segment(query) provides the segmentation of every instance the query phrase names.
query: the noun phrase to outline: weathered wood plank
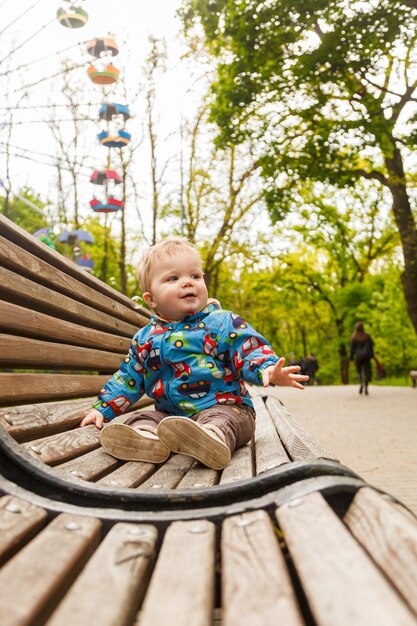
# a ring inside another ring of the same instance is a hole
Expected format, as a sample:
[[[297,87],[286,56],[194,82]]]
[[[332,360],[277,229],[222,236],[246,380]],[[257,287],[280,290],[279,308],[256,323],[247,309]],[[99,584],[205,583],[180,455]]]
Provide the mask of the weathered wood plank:
[[[96,624],[103,626],[126,626],[132,622],[145,589],[149,567],[154,557],[157,532],[153,526],[119,523],[113,527],[92,557],[48,622],[48,626],[67,626],[72,623],[81,626],[92,626]]]
[[[152,475],[157,467],[155,464],[135,461],[131,461],[125,463],[120,467],[105,476],[97,481],[96,484],[99,485],[115,487],[136,487],[141,484]]]
[[[130,344],[129,338],[89,328],[64,320],[50,316],[35,310],[4,301],[0,301],[0,331],[11,332],[15,334],[51,341],[56,340],[60,342],[92,348],[103,349],[120,354],[126,353]]]
[[[205,520],[196,522],[174,522],[167,530],[142,608],[140,622],[141,626],[153,626],[165,624],[172,626],[212,626],[214,594],[215,552],[215,526],[211,523]]]
[[[188,488],[199,488],[217,485],[219,481],[219,472],[203,466],[196,461],[177,485],[177,489]]]
[[[38,532],[46,522],[47,518],[47,512],[43,509],[39,507],[20,499],[7,495],[0,499],[0,566],[14,554]]]
[[[105,375],[34,374],[8,373],[0,373],[0,405],[3,406],[10,404],[49,401],[61,399],[73,399],[92,395],[97,396],[100,390],[107,381],[109,377]]]
[[[68,430],[76,426],[86,414],[92,405],[94,398],[92,397],[86,399],[25,405],[14,407],[7,407],[0,409],[0,423],[8,432],[13,437],[20,442],[29,441],[38,437],[50,435]]]
[[[2,611],[1,626],[26,626],[42,623],[55,606],[81,569],[92,552],[98,544],[101,525],[98,519],[62,514],[56,518],[14,557],[4,565],[0,572],[0,604]]]
[[[9,269],[34,281],[77,300],[89,304],[102,311],[118,317],[135,325],[142,326],[148,324],[148,319],[130,307],[125,306],[118,301],[103,294],[63,271],[57,268],[23,248],[0,236],[0,263]]]
[[[56,473],[71,479],[75,478],[87,481],[94,481],[104,475],[120,466],[121,462],[109,455],[101,447],[64,463],[55,468]]]
[[[77,426],[90,409],[95,397],[78,400],[67,400],[59,402],[50,402],[0,408],[0,423],[18,442],[23,442],[65,431]],[[130,408],[136,410],[142,407],[148,406],[154,401],[146,396],[144,396]],[[125,421],[129,415],[128,413],[123,416]]]
[[[289,458],[283,446],[269,414],[261,397],[257,396],[252,399],[256,414],[255,448],[256,470],[257,475],[283,464],[289,462]]]
[[[263,510],[227,518],[223,523],[221,548],[222,556],[222,587],[223,621],[224,626],[263,626],[267,624],[285,624],[285,626],[304,626],[304,621],[301,616],[288,571],[269,517]]]
[[[157,471],[147,480],[138,487],[139,490],[143,490],[165,488],[169,488],[174,489],[195,461],[190,457],[184,455],[176,454],[168,459],[163,465],[158,465]]]
[[[273,420],[276,429],[288,453],[292,460],[301,460],[313,458],[323,458],[337,460],[331,453],[318,444],[304,428],[296,422],[296,421],[286,410],[276,397],[268,397],[266,401],[267,408]]]
[[[105,295],[121,303],[128,308],[132,308],[132,302],[123,294],[115,290],[97,278],[78,267],[75,263],[44,244],[13,222],[0,214],[0,233],[10,241],[33,254],[40,259],[44,260],[49,264],[63,271],[67,274],[75,277],[78,281],[90,286],[96,291]],[[137,311],[149,319],[149,311],[143,307],[139,307]]]
[[[21,305],[23,301],[28,307],[33,307],[41,312],[73,322],[84,324],[90,327],[111,332],[129,337],[133,336],[138,328],[130,323],[121,320],[87,305],[32,281],[5,268],[0,267],[0,283],[9,300]]]
[[[0,366],[12,368],[63,369],[91,370],[115,372],[126,355],[122,353],[118,354],[111,352],[83,347],[73,346],[65,344],[39,340],[0,333]]]
[[[253,457],[253,441],[233,452],[230,464],[221,472],[220,485],[229,484],[233,482],[250,478],[254,475],[253,466],[254,468]]]
[[[364,488],[358,491],[344,518],[345,522],[353,534],[367,551],[415,612],[417,615],[417,519],[403,513],[400,507],[388,501],[379,493],[369,488]]]
[[[54,435],[23,444],[22,447],[28,451],[33,457],[51,466],[56,465],[80,456],[99,447],[99,436],[100,432],[94,425],[90,425],[67,432]]]
[[[328,505],[319,493],[314,493],[282,506],[275,512],[316,622],[320,626],[363,626],[371,623],[380,626],[416,626],[416,620],[397,594]]]

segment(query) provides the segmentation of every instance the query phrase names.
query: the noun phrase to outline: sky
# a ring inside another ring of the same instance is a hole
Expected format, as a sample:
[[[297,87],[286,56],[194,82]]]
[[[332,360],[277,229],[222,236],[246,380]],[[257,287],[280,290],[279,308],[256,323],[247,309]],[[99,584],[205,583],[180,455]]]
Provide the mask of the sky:
[[[11,139],[10,179],[12,191],[16,193],[24,186],[30,187],[41,194],[42,200],[54,202],[56,198],[56,170],[49,165],[57,148],[44,121],[54,109],[64,134],[70,128],[63,108],[51,108],[63,101],[58,84],[53,76],[61,71],[63,60],[84,65],[68,74],[69,80],[79,93],[79,102],[97,102],[97,117],[100,104],[106,99],[103,90],[89,81],[86,71],[90,57],[85,50],[85,42],[97,37],[114,36],[121,53],[114,58],[114,63],[121,71],[120,84],[109,89],[109,100],[129,105],[132,116],[126,128],[135,140],[139,140],[143,122],[143,102],[124,102],[122,92],[125,87],[135,91],[143,65],[150,49],[149,35],[166,40],[168,54],[167,69],[158,86],[157,109],[159,120],[159,136],[166,139],[161,143],[161,161],[178,155],[181,119],[192,114],[198,100],[199,68],[181,59],[186,49],[177,12],[181,0],[117,0],[88,0],[76,3],[88,12],[89,18],[85,27],[74,29],[63,27],[56,18],[56,10],[70,7],[68,2],[45,0],[0,0],[2,50],[4,55],[0,60],[0,74],[2,82],[0,93],[0,107],[2,154],[7,136],[8,121],[11,109],[14,115],[13,132]],[[106,160],[105,149],[96,141],[100,127],[92,121],[81,139],[89,155],[88,165],[92,169],[103,169]],[[145,152],[141,156],[143,168],[138,168],[139,185],[142,190],[145,205],[149,200],[149,174],[146,168],[147,156]],[[95,191],[89,181],[90,170],[84,169],[81,193],[88,214],[88,200]],[[3,155],[0,161],[1,180],[6,180],[5,160]],[[83,111],[95,111],[94,107]]]

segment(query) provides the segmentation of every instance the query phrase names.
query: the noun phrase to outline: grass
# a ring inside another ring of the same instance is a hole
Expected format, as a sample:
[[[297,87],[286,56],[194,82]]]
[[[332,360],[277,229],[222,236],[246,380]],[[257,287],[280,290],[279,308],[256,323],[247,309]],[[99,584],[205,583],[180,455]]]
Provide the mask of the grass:
[[[411,387],[411,380],[408,375],[404,375],[398,377],[388,376],[381,380],[374,379],[371,383],[380,386],[402,386]]]

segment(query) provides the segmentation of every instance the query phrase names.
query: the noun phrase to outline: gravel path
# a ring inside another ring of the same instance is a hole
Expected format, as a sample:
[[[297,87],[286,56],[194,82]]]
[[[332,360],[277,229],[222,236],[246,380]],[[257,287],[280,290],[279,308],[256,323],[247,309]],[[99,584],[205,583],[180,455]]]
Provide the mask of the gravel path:
[[[417,515],[417,389],[404,387],[370,386],[370,396],[359,395],[357,385],[347,386],[311,386],[300,392],[290,388],[274,388],[273,392],[285,405],[287,409],[311,434],[320,443],[337,456],[342,463],[354,471],[371,484],[386,491],[400,500]]]

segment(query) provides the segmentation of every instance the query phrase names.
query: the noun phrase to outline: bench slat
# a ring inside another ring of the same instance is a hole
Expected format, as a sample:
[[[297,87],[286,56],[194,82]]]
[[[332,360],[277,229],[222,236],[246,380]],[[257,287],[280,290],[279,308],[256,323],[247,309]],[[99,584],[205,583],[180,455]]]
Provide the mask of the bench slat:
[[[103,626],[126,626],[132,622],[144,591],[149,567],[154,557],[157,532],[153,526],[118,523],[113,527],[92,557],[48,622],[48,626],[67,626],[72,623],[81,626],[92,626],[96,624]]]
[[[178,484],[176,488],[197,488],[213,486],[218,484],[219,480],[219,472],[215,470],[205,467],[200,464],[195,462]]]
[[[85,398],[87,399],[43,403],[0,408],[0,423],[18,442],[23,442],[65,431],[77,426],[81,420],[87,413],[96,397]],[[136,403],[131,408],[135,410],[150,405],[153,401],[145,395]],[[118,421],[125,421],[129,413],[116,419]]]
[[[265,471],[289,462],[289,458],[282,444],[269,414],[261,397],[257,396],[252,399],[256,414],[255,450],[256,452],[256,474],[258,475]]]
[[[96,350],[89,348],[73,346],[28,338],[9,335],[0,333],[0,366],[5,367],[51,369],[65,369],[92,370],[113,372],[118,369],[119,365],[126,355],[122,353],[118,354],[101,350]]]
[[[215,555],[215,525],[204,520],[196,522],[174,522],[167,530],[143,606],[140,619],[140,626],[153,626],[165,624],[172,626],[212,626],[214,593]]]
[[[303,460],[313,458],[323,458],[337,460],[329,451],[320,446],[302,426],[298,424],[277,399],[273,397],[268,397],[266,401],[266,405],[281,439],[288,453],[293,460]]]
[[[410,605],[417,615],[417,520],[406,514],[393,503],[388,501],[380,494],[369,488],[363,488],[358,491],[344,518],[345,522],[352,533],[359,541]]]
[[[74,459],[61,464],[55,470],[58,474],[63,475],[67,478],[75,478],[87,481],[94,481],[110,471],[117,468],[121,462],[107,454],[101,447]]]
[[[20,442],[29,441],[42,436],[46,436],[65,431],[78,425],[82,418],[91,407],[95,398],[92,397],[87,399],[26,405],[15,407],[7,407],[0,410],[0,423],[9,433],[13,437]]]
[[[0,566],[15,553],[37,533],[42,527],[46,523],[47,515],[46,511],[39,507],[20,499],[10,496],[4,496],[0,501]]]
[[[125,306],[119,302],[102,294],[95,289],[87,285],[29,252],[23,248],[0,236],[0,263],[15,272],[28,278],[36,283],[40,283],[60,293],[64,294],[93,306],[98,309],[136,325],[146,325],[149,320],[133,309]]]
[[[18,626],[40,623],[51,611],[72,582],[98,543],[101,525],[98,519],[62,514],[56,518],[0,570],[0,605],[2,609],[2,626]]]
[[[231,483],[240,480],[244,480],[250,478],[254,475],[253,470],[253,444],[250,442],[234,452],[230,463],[222,472],[220,480],[220,485],[230,484]]]
[[[415,626],[416,621],[386,579],[371,561],[343,524],[336,516],[320,494],[314,493],[281,506],[276,512],[277,517],[315,619],[320,626],[362,626],[366,624],[378,624],[378,626]]]
[[[24,403],[41,401],[56,400],[61,398],[72,399],[93,395],[97,396],[100,390],[109,379],[109,375],[93,375],[41,374],[0,373],[0,405],[4,406],[11,403]]]
[[[61,254],[47,246],[29,233],[5,217],[0,214],[0,231],[2,235],[10,241],[33,254],[40,259],[44,260],[49,264],[63,271],[67,274],[74,277],[79,281],[90,286],[95,290],[121,303],[128,308],[132,308],[132,302],[123,294],[115,290],[91,274],[80,268],[72,261],[68,259]],[[149,318],[149,312],[144,307],[140,307],[139,312]]]
[[[17,304],[25,303],[29,308],[33,307],[41,312],[62,318],[77,323],[81,323],[93,328],[112,332],[129,337],[133,337],[138,327],[118,319],[106,313],[99,311],[88,305],[79,302],[71,298],[32,281],[0,266],[0,283],[4,291],[8,293],[10,299]]]
[[[23,444],[22,447],[28,451],[32,456],[49,465],[56,465],[80,456],[99,447],[99,436],[100,432],[93,424],[85,427],[67,432],[54,435]]]
[[[125,463],[120,467],[98,480],[96,484],[99,485],[115,487],[136,487],[141,484],[146,480],[154,473],[157,466],[154,464],[136,461],[131,461]]]
[[[169,488],[174,489],[178,484],[189,469],[193,465],[194,461],[191,457],[179,454],[174,454],[162,465],[157,465],[158,469],[151,477],[138,487],[138,489],[150,489]]]
[[[222,557],[223,626],[260,626],[268,624],[285,624],[285,626],[304,626],[304,621],[301,617],[297,602],[288,571],[269,517],[263,510],[228,518],[223,522],[221,547]]]
[[[28,336],[50,341],[57,340],[64,343],[92,348],[102,349],[104,347],[109,351],[119,353],[126,353],[130,344],[130,338],[120,336],[89,328],[50,316],[43,313],[4,301],[0,301],[0,330],[17,334],[21,336]]]

